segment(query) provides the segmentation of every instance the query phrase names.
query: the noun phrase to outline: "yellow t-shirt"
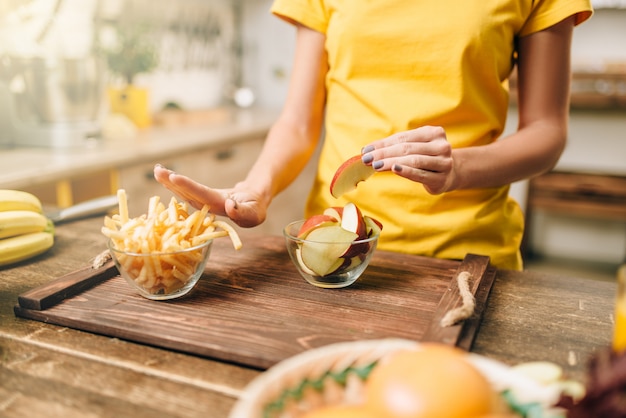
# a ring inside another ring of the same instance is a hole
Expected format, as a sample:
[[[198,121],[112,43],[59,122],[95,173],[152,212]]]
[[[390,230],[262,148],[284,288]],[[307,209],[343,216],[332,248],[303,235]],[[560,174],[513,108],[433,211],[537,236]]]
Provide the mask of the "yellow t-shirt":
[[[343,161],[358,153],[365,144],[392,134],[426,125],[437,125],[445,128],[449,142],[456,148],[486,144],[497,140],[504,128],[508,106],[508,89],[506,81],[511,71],[516,38],[547,28],[572,15],[577,15],[577,24],[591,16],[590,0],[480,0],[432,1],[400,0],[385,1],[367,0],[275,0],[271,12],[284,19],[297,22],[325,34],[330,69],[326,77],[327,100],[324,142],[317,175],[308,200],[306,217],[353,200],[365,214],[378,218],[384,225],[379,244],[379,249],[460,260],[468,253],[487,255],[498,268],[522,269],[519,248],[523,233],[523,214],[516,202],[508,197],[509,187],[452,191],[439,195],[428,194],[421,184],[404,179],[390,172],[377,173],[340,199],[331,197],[329,187],[333,174]]]

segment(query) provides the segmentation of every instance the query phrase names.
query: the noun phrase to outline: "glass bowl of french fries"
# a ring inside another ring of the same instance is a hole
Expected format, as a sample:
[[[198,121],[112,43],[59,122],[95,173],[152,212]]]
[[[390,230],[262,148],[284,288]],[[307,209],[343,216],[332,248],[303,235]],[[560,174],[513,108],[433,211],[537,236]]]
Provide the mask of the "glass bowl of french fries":
[[[178,202],[174,196],[166,207],[156,195],[150,199],[147,213],[135,218],[129,217],[125,191],[118,190],[119,213],[105,218],[102,232],[108,239],[107,244],[109,253],[122,277],[143,297],[154,300],[166,300],[180,297],[190,292],[201,278],[210,255],[213,242],[217,238],[229,236],[235,249],[241,248],[242,243],[233,227],[225,221],[216,220],[206,205],[200,210],[191,210],[185,202]]]
[[[109,239],[108,246],[114,262],[120,274],[140,295],[153,300],[165,300],[180,297],[190,292],[202,276],[211,251],[213,240],[205,241],[198,245],[187,248],[165,252],[157,252],[139,253],[130,251],[118,250],[114,241]]]

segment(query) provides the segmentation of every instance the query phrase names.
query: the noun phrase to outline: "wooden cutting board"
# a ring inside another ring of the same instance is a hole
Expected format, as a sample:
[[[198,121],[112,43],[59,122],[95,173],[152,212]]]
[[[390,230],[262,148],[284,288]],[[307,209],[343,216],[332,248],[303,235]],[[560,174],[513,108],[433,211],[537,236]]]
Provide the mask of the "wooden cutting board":
[[[243,249],[235,252],[228,239],[216,240],[202,279],[191,293],[181,298],[168,301],[150,301],[136,294],[119,275],[112,262],[96,270],[89,266],[19,295],[14,311],[17,316],[239,364],[263,370],[286,358],[307,350],[336,342],[393,337],[425,341],[436,341],[470,350],[495,277],[495,269],[489,263],[489,258],[470,254],[461,262],[377,251],[364,275],[352,286],[341,289],[323,289],[312,286],[301,278],[290,260],[282,237],[260,237],[246,241]],[[464,271],[471,273],[470,288],[476,299],[474,315],[455,326],[441,327],[440,320],[449,310],[462,304],[457,285],[457,276]]]

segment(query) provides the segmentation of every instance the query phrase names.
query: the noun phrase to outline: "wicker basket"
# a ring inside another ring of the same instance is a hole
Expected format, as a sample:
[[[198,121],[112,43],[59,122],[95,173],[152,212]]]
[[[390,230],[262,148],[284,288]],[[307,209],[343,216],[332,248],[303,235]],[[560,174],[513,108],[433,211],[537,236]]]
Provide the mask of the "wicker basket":
[[[419,342],[401,339],[382,339],[340,343],[330,345],[308,351],[285,360],[274,366],[259,376],[248,385],[231,412],[228,418],[297,418],[321,406],[328,405],[357,403],[362,401],[364,384],[370,372],[379,360],[388,354],[403,349],[413,349],[419,347]],[[547,409],[557,401],[559,393],[541,386],[525,377],[514,372],[508,367],[500,363],[475,354],[468,354],[468,358],[490,381],[494,389],[501,392],[507,390],[515,394],[516,405],[537,405],[533,413],[537,413],[537,408]],[[543,414],[534,416],[540,417],[559,416]]]

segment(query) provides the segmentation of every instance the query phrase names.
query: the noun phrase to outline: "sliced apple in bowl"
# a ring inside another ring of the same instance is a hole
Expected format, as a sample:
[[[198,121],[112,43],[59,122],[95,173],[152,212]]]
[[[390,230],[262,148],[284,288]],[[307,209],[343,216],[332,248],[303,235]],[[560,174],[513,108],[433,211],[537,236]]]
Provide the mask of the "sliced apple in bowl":
[[[323,211],[323,214],[329,216],[333,217],[336,221],[340,223],[342,219],[343,209],[343,207],[338,206],[335,206],[327,208]]]
[[[344,287],[353,283],[366,268],[376,247],[382,227],[380,223],[373,218],[363,215],[359,208],[353,203],[349,203],[342,207],[329,208],[322,214],[314,215],[306,219],[289,224],[284,231],[289,255],[303,277],[309,282],[320,287]]]
[[[336,225],[340,222],[335,218],[329,215],[323,214],[317,214],[319,215],[314,215],[307,219],[302,225],[298,233],[298,238],[306,238],[310,232],[322,226],[327,226]]]
[[[370,166],[363,163],[361,159],[361,155],[356,155],[343,162],[336,171],[331,181],[330,188],[330,192],[333,197],[338,198],[347,193],[355,189],[360,182],[366,180],[375,173],[375,170]]]
[[[319,276],[324,276],[336,270],[344,263],[343,256],[353,244],[352,243],[358,236],[357,234],[346,230],[338,225],[331,225],[329,226],[322,226],[313,230],[307,235],[307,239],[301,244],[301,255],[303,264]]]
[[[343,207],[341,222],[341,227],[344,229],[357,234],[356,240],[363,242],[354,242],[346,251],[342,256],[346,258],[351,258],[359,254],[367,252],[371,243],[367,241],[362,241],[367,238],[367,226],[364,218],[359,208],[354,203],[350,202]]]
[[[366,226],[367,236],[370,237],[374,235],[379,235],[382,231],[383,227],[382,223],[377,220],[376,219],[366,215],[363,216]]]

